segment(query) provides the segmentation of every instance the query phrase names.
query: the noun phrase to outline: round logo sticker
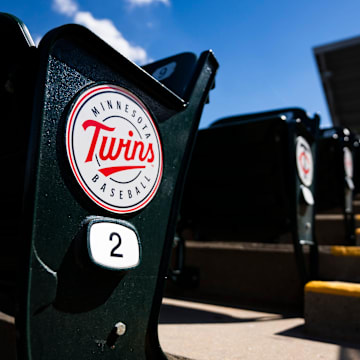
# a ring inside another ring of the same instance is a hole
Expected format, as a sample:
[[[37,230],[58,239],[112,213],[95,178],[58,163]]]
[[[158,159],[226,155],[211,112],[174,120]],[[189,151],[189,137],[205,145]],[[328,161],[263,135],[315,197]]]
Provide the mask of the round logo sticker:
[[[157,192],[162,176],[163,164],[161,143],[156,127],[147,109],[139,99],[127,90],[113,85],[96,85],[83,92],[74,103],[67,120],[66,135],[66,149],[71,168],[78,182],[87,195],[100,206],[114,213],[128,213],[136,211],[147,205]]]
[[[350,178],[354,177],[353,176],[353,161],[352,154],[349,148],[348,147],[344,147],[343,149],[344,153],[344,163],[345,175]]]
[[[314,168],[313,163],[313,159],[310,145],[302,136],[298,136],[296,140],[296,163],[297,167],[298,175],[301,181],[305,186],[309,186],[312,184]]]

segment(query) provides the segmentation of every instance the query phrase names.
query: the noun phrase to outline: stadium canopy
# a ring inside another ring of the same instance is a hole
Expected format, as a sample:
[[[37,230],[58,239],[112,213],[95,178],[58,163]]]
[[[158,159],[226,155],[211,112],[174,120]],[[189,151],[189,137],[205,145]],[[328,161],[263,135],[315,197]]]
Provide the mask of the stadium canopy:
[[[346,127],[358,134],[360,133],[360,36],[315,47],[313,49],[330,113],[332,121],[334,126],[339,126]]]

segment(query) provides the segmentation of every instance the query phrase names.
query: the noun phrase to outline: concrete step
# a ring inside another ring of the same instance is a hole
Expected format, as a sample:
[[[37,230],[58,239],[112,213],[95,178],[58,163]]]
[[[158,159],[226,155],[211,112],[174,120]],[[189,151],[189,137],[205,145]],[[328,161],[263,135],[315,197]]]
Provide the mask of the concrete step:
[[[185,266],[199,269],[199,282],[197,287],[193,288],[180,287],[168,281],[166,289],[166,296],[185,296],[193,299],[223,301],[234,304],[247,303],[260,305],[267,304],[274,306],[287,306],[295,308],[302,308],[302,285],[298,275],[292,244],[270,244],[227,242],[202,242],[188,241],[186,245],[186,251]]]
[[[349,282],[360,283],[360,247],[356,246],[319,246],[319,279],[324,280],[342,281]]]
[[[322,210],[321,213],[336,214],[342,214],[343,212],[343,208],[341,207],[335,207],[337,208],[333,208],[326,210]],[[356,213],[360,213],[360,198],[359,196],[353,200],[353,212]]]
[[[354,213],[360,213],[360,199],[357,199],[353,200],[353,209]]]
[[[308,283],[305,287],[304,315],[305,319],[305,331],[309,334],[315,336],[325,336],[331,339],[346,341],[360,342],[360,284],[356,283],[329,281],[313,281]]]
[[[339,214],[319,214],[315,216],[315,233],[316,239],[319,245],[350,245],[346,243],[345,232],[345,226],[344,217],[341,213]]]
[[[172,296],[184,296],[193,299],[223,301],[234,304],[245,303],[255,305],[269,304],[276,307],[287,306],[291,308],[302,309],[303,303],[303,288],[298,275],[293,247],[291,244],[274,244],[219,242],[202,242],[188,241],[186,245],[186,251],[185,266],[198,269],[199,273],[199,279],[198,286],[193,288],[180,287],[168,281],[165,294]],[[360,282],[360,260],[359,247],[319,246],[319,279],[355,282]]]

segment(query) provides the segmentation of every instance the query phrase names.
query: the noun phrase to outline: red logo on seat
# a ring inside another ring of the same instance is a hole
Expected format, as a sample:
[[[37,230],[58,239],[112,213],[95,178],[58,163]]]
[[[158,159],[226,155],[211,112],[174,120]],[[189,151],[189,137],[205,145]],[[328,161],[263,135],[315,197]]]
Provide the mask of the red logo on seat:
[[[75,102],[68,117],[66,132],[66,148],[71,168],[78,182],[87,195],[100,206],[112,212],[119,213],[127,213],[139,210],[148,204],[156,194],[161,180],[163,165],[161,143],[156,127],[146,107],[135,95],[124,89],[113,85],[96,85],[83,92]]]

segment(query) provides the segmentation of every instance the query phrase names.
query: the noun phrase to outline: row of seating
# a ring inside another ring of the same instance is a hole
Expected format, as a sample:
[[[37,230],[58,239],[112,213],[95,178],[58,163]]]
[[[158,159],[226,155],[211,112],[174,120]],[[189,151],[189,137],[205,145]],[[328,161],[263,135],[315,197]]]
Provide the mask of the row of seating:
[[[185,235],[197,241],[230,241],[293,242],[299,273],[304,283],[316,276],[318,248],[314,230],[314,220],[317,208],[334,206],[321,191],[329,191],[336,206],[340,206],[349,217],[349,243],[354,241],[351,203],[358,181],[351,167],[359,141],[345,129],[320,130],[318,114],[311,118],[301,108],[291,108],[218,120],[206,129],[198,130],[202,109],[208,101],[219,64],[211,51],[205,51],[198,57],[190,53],[180,54],[140,67],[130,61],[88,30],[78,25],[67,25],[51,30],[36,47],[25,24],[12,15],[0,13],[0,29],[5,36],[0,64],[0,105],[3,117],[3,139],[0,152],[3,166],[2,195],[5,212],[1,219],[2,228],[0,267],[0,309],[16,318],[18,358],[75,359],[166,359],[157,339],[157,323],[175,237],[179,237],[179,259],[185,248]],[[321,184],[321,173],[334,170],[334,184],[325,178]],[[304,247],[310,247],[311,261],[309,267],[304,260]],[[171,278],[181,277],[184,266],[181,262]]]
[[[298,265],[299,273],[303,284],[312,279],[317,279],[318,257],[318,243],[316,237],[316,215],[328,212],[341,212],[344,218],[345,238],[340,240],[339,244],[352,245],[356,244],[353,199],[359,191],[359,166],[355,166],[359,155],[359,138],[347,128],[319,128],[320,118],[317,114],[312,118],[301,108],[289,108],[258,113],[235,116],[218,120],[213,123],[207,128],[199,130],[183,194],[178,231],[182,247],[185,239],[196,241],[228,241],[266,243],[293,243]],[[310,248],[310,262],[307,266],[304,257],[304,248]]]

